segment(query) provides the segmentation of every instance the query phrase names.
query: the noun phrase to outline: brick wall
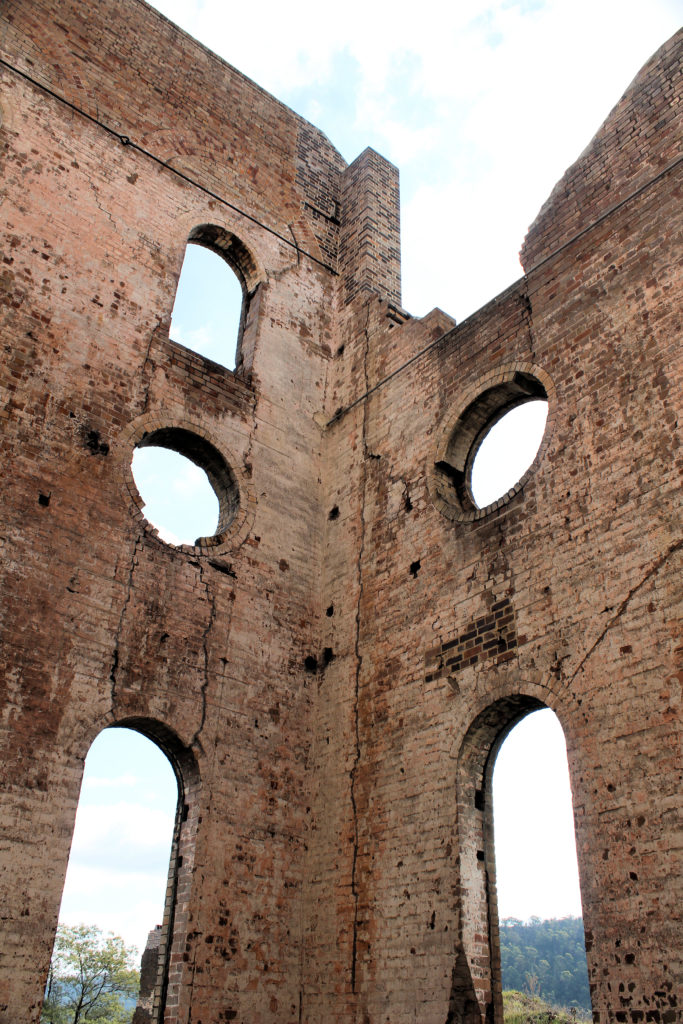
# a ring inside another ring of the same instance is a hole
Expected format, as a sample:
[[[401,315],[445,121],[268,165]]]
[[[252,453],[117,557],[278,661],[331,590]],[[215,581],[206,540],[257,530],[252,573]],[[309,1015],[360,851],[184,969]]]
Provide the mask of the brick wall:
[[[669,166],[681,39],[655,54],[597,138],[614,139],[620,124],[635,124],[628,146],[594,144],[571,170],[566,203],[556,192],[527,240],[527,276],[458,327],[439,309],[418,321],[400,309],[397,172],[370,150],[348,168],[320,133],[136,0],[106,4],[10,0],[0,21],[3,184],[7,217],[0,282],[3,502],[0,685],[2,772],[0,1019],[37,1021],[71,839],[84,757],[101,728],[126,723],[154,737],[176,766],[181,789],[155,1006],[165,1021],[390,1022],[500,1019],[490,773],[502,736],[520,716],[541,705],[555,709],[567,737],[595,1020],[674,1022],[679,947],[675,825],[680,809],[679,583],[680,167]],[[435,489],[436,464],[458,451],[463,414],[494,386],[512,391],[536,380],[551,406],[544,444],[524,484],[480,515],[454,515],[449,491]],[[225,459],[240,497],[236,517],[212,544],[170,548],[145,521],[129,469],[134,446],[156,430],[184,430]],[[250,299],[238,370],[233,374],[169,340],[170,313],[187,238],[206,224],[243,247]],[[610,213],[589,191],[613,167],[622,205]]]

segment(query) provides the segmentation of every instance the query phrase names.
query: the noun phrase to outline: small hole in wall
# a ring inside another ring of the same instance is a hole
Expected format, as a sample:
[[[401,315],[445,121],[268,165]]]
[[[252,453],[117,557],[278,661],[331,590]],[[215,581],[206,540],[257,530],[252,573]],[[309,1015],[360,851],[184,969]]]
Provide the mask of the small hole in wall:
[[[332,604],[327,608],[326,613],[327,617],[332,617],[334,614],[334,605]]]
[[[318,666],[317,657],[310,655],[305,658],[304,664],[305,670],[309,673],[316,673]]]
[[[418,573],[421,567],[420,559],[411,563],[409,571],[413,578],[417,578]]]
[[[480,850],[478,850],[476,855],[477,857],[477,861],[482,862],[485,860],[485,856],[484,851]]]
[[[482,811],[484,810],[485,806],[484,794],[483,791],[479,789],[475,791],[474,805],[475,803],[475,809]]]
[[[330,511],[328,516],[329,520],[333,521],[339,518],[339,508],[335,505]]]
[[[39,505],[44,507],[48,507],[50,503],[50,495],[42,494],[44,493],[39,493],[38,501]]]

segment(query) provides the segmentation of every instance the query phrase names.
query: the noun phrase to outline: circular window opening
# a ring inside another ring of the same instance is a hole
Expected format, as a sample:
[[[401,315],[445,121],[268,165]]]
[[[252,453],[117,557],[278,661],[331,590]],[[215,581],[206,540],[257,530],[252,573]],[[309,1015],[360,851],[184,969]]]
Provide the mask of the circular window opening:
[[[172,545],[210,546],[221,542],[224,534],[234,519],[239,505],[239,493],[234,474],[218,450],[205,439],[186,430],[177,428],[164,428],[144,436],[137,444],[132,461],[133,478],[143,503],[142,512],[164,541]]]
[[[439,506],[449,518],[460,521],[471,521],[482,517],[511,499],[525,484],[543,441],[548,413],[548,396],[544,385],[535,375],[512,370],[502,382],[498,371],[496,383],[484,389],[464,409],[457,418],[435,466],[430,486]]]
[[[548,412],[548,403],[544,400],[532,400],[510,409],[491,425],[478,444],[471,461],[470,486],[473,502],[477,508],[483,509],[505,495],[522,477],[533,463],[543,439]]]

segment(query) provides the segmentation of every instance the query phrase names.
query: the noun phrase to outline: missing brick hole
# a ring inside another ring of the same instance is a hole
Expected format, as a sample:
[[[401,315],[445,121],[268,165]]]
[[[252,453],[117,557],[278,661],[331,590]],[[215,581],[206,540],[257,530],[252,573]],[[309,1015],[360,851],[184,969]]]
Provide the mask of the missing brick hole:
[[[219,572],[232,578],[236,578],[236,574],[231,565],[227,563],[220,562],[216,560],[209,560],[209,565]]]
[[[480,850],[478,850],[476,855],[477,857],[477,861],[480,862],[484,862],[485,858],[485,856],[484,851]]]
[[[38,501],[39,505],[44,507],[48,507],[50,503],[50,499],[51,495],[47,494],[39,493]]]
[[[417,578],[418,572],[420,571],[421,565],[420,559],[411,563],[409,571],[413,578]]]
[[[85,445],[92,454],[106,456],[109,452],[109,445],[105,442],[101,441],[99,431],[91,430],[87,432],[85,439]]]
[[[306,672],[313,674],[317,672],[318,666],[317,657],[310,655],[305,658],[304,665]]]
[[[332,521],[339,518],[339,509],[337,505],[336,505],[330,510],[328,518]]]
[[[334,614],[334,606],[332,603],[326,610],[326,616],[331,618]]]
[[[477,789],[475,793],[474,801],[475,809],[482,811],[485,809],[484,791]]]
[[[335,656],[333,649],[330,647],[325,647],[323,653],[323,665],[326,666],[330,664],[334,660]]]
[[[406,493],[404,501],[404,508],[406,512],[411,512],[413,509],[413,505],[409,493]]]

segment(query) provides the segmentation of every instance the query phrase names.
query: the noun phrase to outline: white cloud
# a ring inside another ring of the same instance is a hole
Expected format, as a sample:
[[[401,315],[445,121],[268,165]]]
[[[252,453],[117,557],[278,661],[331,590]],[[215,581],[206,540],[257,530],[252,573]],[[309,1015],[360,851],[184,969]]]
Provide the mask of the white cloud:
[[[90,790],[107,789],[119,789],[136,787],[140,782],[133,774],[127,774],[113,777],[96,777],[92,776],[84,778],[81,795]]]
[[[112,931],[143,950],[148,931],[161,921],[165,894],[174,820],[173,814],[150,804],[122,800],[105,806],[79,804],[59,920],[70,924],[95,923],[106,931]]]
[[[84,866],[78,870],[77,884],[69,885],[65,888],[59,920],[65,924],[96,923],[105,931],[119,935],[130,945],[134,945],[141,954],[145,945],[148,932],[162,922],[166,883],[166,873],[121,872],[117,875],[106,869]]]
[[[543,917],[581,916],[581,902],[578,882],[571,795],[562,727],[551,711],[544,711],[528,716],[511,733],[501,748],[495,766],[493,784],[497,883],[500,917],[514,916],[525,919],[533,915]]]
[[[133,862],[138,865],[148,862],[153,862],[160,856],[167,861],[174,820],[172,814],[149,805],[120,799],[117,803],[104,805],[79,804],[70,859],[88,863],[93,857],[100,858],[104,855],[108,863],[115,867],[128,864],[130,857],[140,858]]]

